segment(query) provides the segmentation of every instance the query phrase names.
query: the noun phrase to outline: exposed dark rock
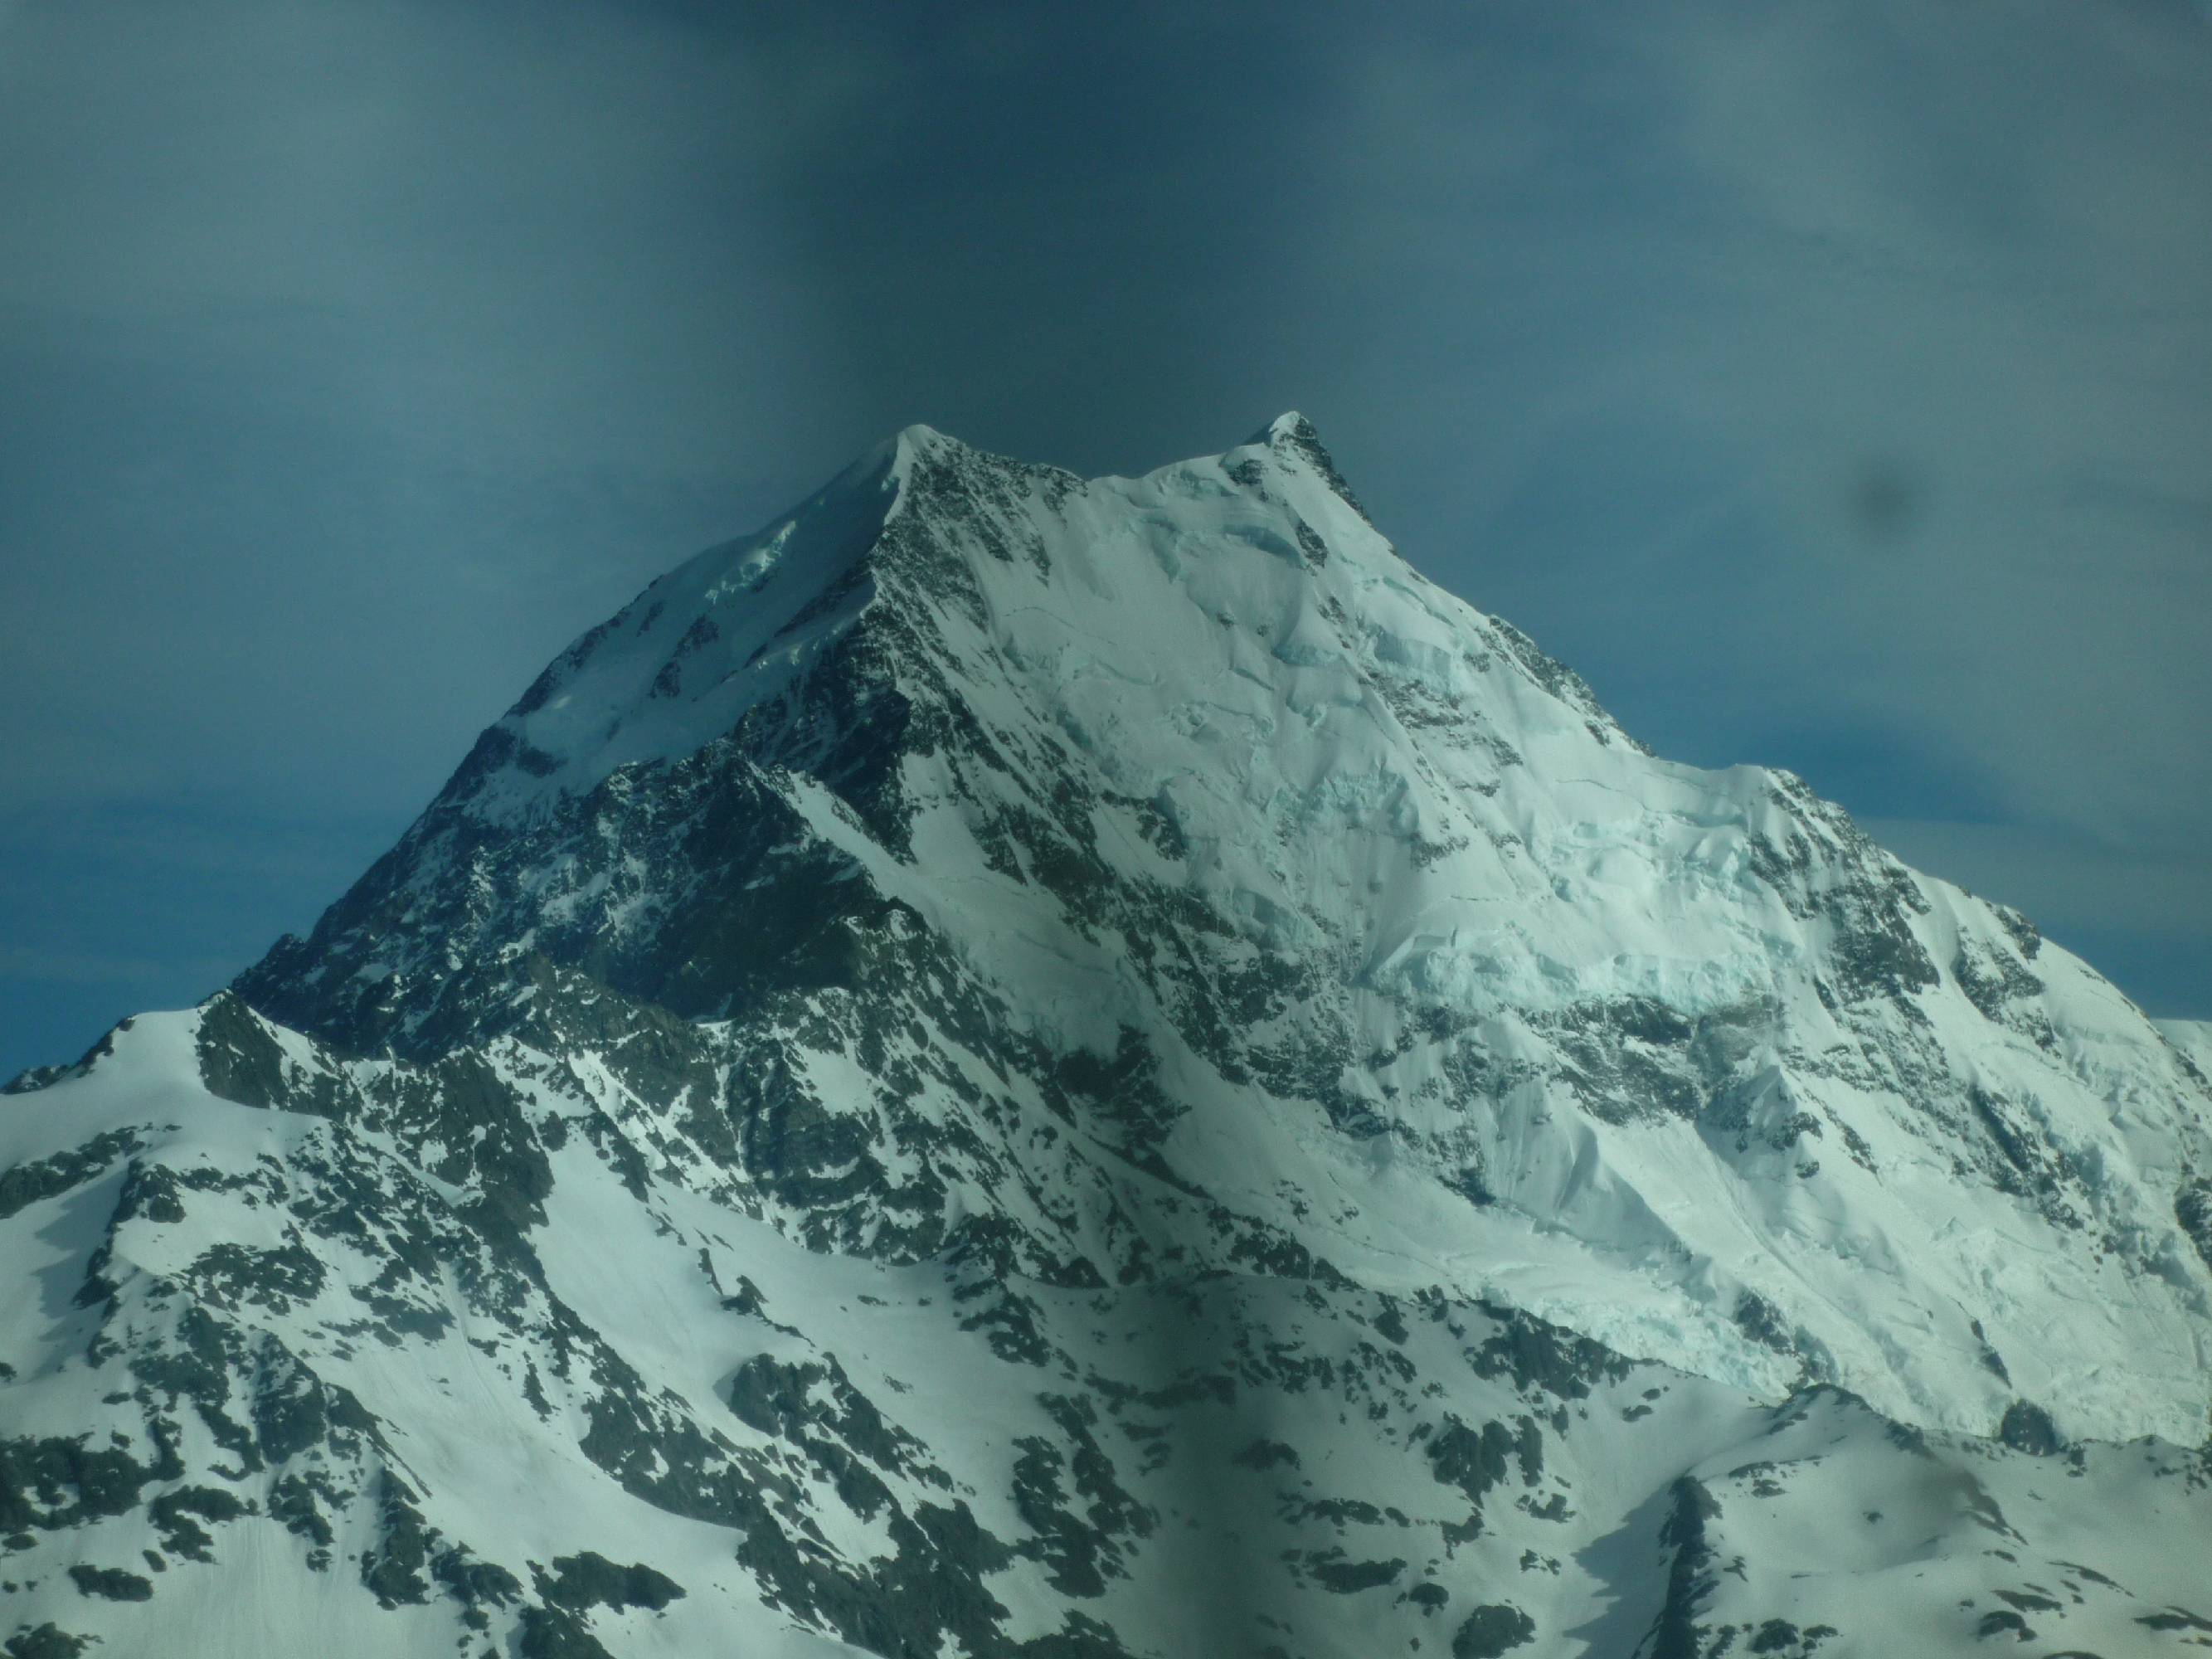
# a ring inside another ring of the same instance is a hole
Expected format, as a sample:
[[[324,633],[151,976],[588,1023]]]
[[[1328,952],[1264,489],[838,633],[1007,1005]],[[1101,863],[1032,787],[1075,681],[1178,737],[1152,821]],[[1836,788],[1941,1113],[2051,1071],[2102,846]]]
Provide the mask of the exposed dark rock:
[[[2005,1412],[1998,1427],[1997,1438],[2011,1448],[2036,1456],[2051,1456],[2065,1449],[2067,1443],[2057,1431],[2047,1411],[2027,1401],[2015,1401]]]
[[[95,1567],[76,1564],[68,1568],[69,1575],[82,1595],[120,1601],[146,1601],[152,1598],[155,1590],[150,1580],[121,1569]]]
[[[1474,1609],[1457,1629],[1452,1643],[1452,1659],[1491,1659],[1535,1640],[1536,1625],[1525,1613],[1510,1604],[1487,1604]]]

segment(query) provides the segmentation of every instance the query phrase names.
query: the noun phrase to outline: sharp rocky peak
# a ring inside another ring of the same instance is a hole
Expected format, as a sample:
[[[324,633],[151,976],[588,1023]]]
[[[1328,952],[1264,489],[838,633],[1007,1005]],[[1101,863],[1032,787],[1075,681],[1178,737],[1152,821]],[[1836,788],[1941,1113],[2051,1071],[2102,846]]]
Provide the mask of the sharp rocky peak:
[[[2202,1028],[2148,1023],[2022,916],[1906,869],[1786,773],[1672,766],[1637,746],[1526,637],[1422,581],[1365,519],[1310,425],[1291,414],[1224,455],[1088,483],[910,428],[767,528],[675,569],[552,663],[406,834],[319,921],[197,1010],[129,1021],[77,1066],[27,1075],[0,1103],[0,1259],[19,1264],[0,1334],[0,1500],[15,1658],[166,1650],[188,1626],[211,1651],[866,1652],[1058,1659],[1194,1652],[1523,1651],[1983,1653],[1992,1635],[2118,1655],[2212,1629],[2201,1605],[2206,1309],[2212,1304],[2212,1067]]]
[[[2212,1285],[2191,1254],[2085,1256],[2070,1244],[2084,1229],[2172,1243],[2175,1176],[2211,1164],[2199,1083],[2136,1012],[2021,917],[1916,874],[1787,774],[1659,761],[1626,737],[1575,677],[1510,627],[1425,583],[1360,511],[1309,422],[1280,416],[1247,445],[1135,477],[1085,480],[911,428],[755,535],[707,551],[558,658],[396,847],[302,939],[286,940],[238,985],[267,1017],[355,1052],[394,1051],[424,1060],[508,1038],[553,1049],[589,1045],[617,1005],[676,1019],[734,1080],[750,1066],[800,1079],[836,1051],[872,1079],[853,1100],[807,1086],[836,1127],[771,1161],[806,1226],[877,1243],[887,1216],[915,1251],[988,1218],[1024,1269],[1076,1282],[1133,1273],[1160,1246],[1103,1173],[1091,1202],[1010,1211],[1004,1170],[909,1156],[900,1139],[992,1146],[995,1161],[1024,1111],[1068,1125],[1110,1162],[1280,1225],[1284,1194],[1390,1175],[1382,1212],[1325,1224],[1317,1196],[1288,1232],[1298,1249],[1356,1274],[1394,1261],[1452,1258],[1463,1290],[1497,1285],[1471,1238],[1536,1265],[1530,1283],[1559,1284],[1561,1251],[1660,1263],[1650,1297],[1545,1292],[1565,1321],[1626,1349],[1772,1385],[1800,1371],[1863,1391],[1887,1408],[1971,1422],[2033,1386],[2083,1422],[2198,1420],[2194,1340],[2174,1310]],[[2098,1340],[2026,1357],[2035,1328],[2022,1273],[2063,1280],[2080,1304],[2141,1316],[2126,1375],[2108,1366]],[[1913,1194],[1942,1148],[1947,1203],[1963,1183],[2051,1247],[1960,1261]],[[2125,1054],[2166,1149],[2153,1152],[2113,1127],[2114,1073],[2092,1055]],[[1028,1106],[975,1117],[970,1066],[1020,1082]],[[790,1195],[862,1154],[878,1169],[836,1204]],[[1869,1282],[1847,1263],[1870,1225],[1895,1267]],[[1880,1334],[1899,1319],[1937,1334],[1901,1352]],[[931,1033],[906,1060],[885,1031]]]
[[[424,999],[450,1009],[458,975],[511,977],[514,952],[568,946],[601,965],[666,933],[702,951],[684,924],[708,893],[756,890],[764,878],[734,853],[745,837],[675,838],[671,825],[720,813],[758,829],[817,790],[902,859],[915,818],[951,799],[971,818],[993,810],[975,786],[993,775],[1055,794],[1038,823],[1149,768],[1252,769],[1209,729],[1186,732],[1179,761],[1120,754],[1150,686],[1172,694],[1194,672],[1293,685],[1327,676],[1379,685],[1380,703],[1317,704],[1313,720],[1474,726],[1484,719],[1423,678],[1457,659],[1486,669],[1501,645],[1513,692],[1559,699],[1594,732],[1613,729],[1580,683],[1516,635],[1429,589],[1372,529],[1307,419],[1287,412],[1239,447],[1133,477],[1094,479],[987,453],[925,426],[909,426],[754,534],[705,550],[571,644],[478,742],[422,818],[303,940],[288,939],[240,981],[258,1004],[337,1041],[382,1042],[428,1031],[446,1042],[482,1034],[471,1022],[426,1018]],[[720,997],[678,999],[686,1014],[726,1011],[732,990]],[[1174,793],[1164,775],[1143,782],[1143,799]],[[1477,740],[1501,757],[1511,743],[1486,727]],[[1098,725],[1101,691],[1118,709]]]
[[[573,642],[482,740],[440,799],[483,818],[510,821],[591,789],[624,768],[674,763],[719,739],[828,658],[850,665],[857,653],[839,648],[885,605],[980,614],[1006,588],[1005,566],[1026,567],[1041,591],[1010,596],[1018,603],[1046,597],[1055,584],[1054,546],[1073,542],[1086,556],[1115,514],[1164,517],[1198,502],[1189,481],[1236,484],[1248,519],[1266,522],[1296,559],[1326,559],[1343,534],[1297,513],[1283,486],[1321,484],[1365,527],[1364,516],[1308,420],[1292,412],[1279,417],[1243,447],[1135,479],[1083,480],[1066,471],[993,455],[925,425],[912,425],[866,453],[809,499],[750,536],[709,549],[654,581],[626,608]],[[941,639],[943,630],[922,621],[921,634]]]

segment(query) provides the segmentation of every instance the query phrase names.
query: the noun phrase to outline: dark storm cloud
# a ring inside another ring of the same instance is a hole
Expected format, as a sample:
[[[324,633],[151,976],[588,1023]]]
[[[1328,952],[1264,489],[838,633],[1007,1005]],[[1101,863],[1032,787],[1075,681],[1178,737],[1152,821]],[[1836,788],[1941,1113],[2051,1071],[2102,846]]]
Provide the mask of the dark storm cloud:
[[[0,777],[2,1066],[52,1056],[136,1002],[185,1000],[281,927],[297,927],[393,833],[547,655],[690,549],[750,526],[908,420],[1094,472],[1222,448],[1285,406],[1305,407],[1410,557],[1582,667],[1632,728],[1682,758],[1795,765],[1918,860],[2107,946],[2147,1003],[2203,1012],[2212,968],[2212,655],[2202,645],[2212,596],[2212,46],[2200,10],[2167,4],[1395,7],[1358,24],[1334,7],[738,7],[586,0],[543,3],[75,3],[0,10],[0,690],[12,714]]]

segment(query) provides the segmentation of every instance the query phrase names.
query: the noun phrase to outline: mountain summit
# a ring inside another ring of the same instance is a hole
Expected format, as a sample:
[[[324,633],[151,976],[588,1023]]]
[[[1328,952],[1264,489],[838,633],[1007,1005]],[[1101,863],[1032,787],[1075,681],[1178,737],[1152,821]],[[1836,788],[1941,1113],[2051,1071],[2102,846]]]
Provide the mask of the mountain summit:
[[[595,1653],[1189,1654],[1811,1652],[1907,1632],[1931,1654],[2035,1631],[2112,1656],[2205,1632],[2188,1540],[2206,1535],[2206,1341],[2212,1334],[2212,1091],[2197,1060],[2021,915],[1905,868],[1788,773],[1659,761],[1524,635],[1427,583],[1370,523],[1309,422],[1288,414],[1224,455],[1091,482],[910,427],[758,533],[699,554],[565,650],[478,743],[423,815],[327,914],[195,1012],[129,1021],[80,1065],[22,1079],[0,1115],[0,1215],[25,1273],[6,1331],[0,1498],[37,1654],[204,1618],[228,1651]]]

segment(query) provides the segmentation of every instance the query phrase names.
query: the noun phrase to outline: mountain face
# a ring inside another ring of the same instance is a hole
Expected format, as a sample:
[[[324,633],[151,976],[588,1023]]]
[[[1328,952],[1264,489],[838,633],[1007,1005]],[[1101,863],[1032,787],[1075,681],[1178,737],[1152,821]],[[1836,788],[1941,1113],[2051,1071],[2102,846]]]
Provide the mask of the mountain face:
[[[1865,1653],[2163,1653],[2212,1638],[2202,1571],[2212,1527],[2212,1053],[2199,1027],[2158,1028],[2021,915],[1905,868],[1787,773],[1661,762],[1523,635],[1426,583],[1370,524],[1308,423],[1291,415],[1223,456],[1088,483],[911,428],[759,534],[700,554],[566,650],[477,745],[418,822],[324,917],[197,1010],[128,1020],[78,1066],[27,1073],[0,1103],[0,1632],[10,1656],[132,1652],[995,1656]]]

